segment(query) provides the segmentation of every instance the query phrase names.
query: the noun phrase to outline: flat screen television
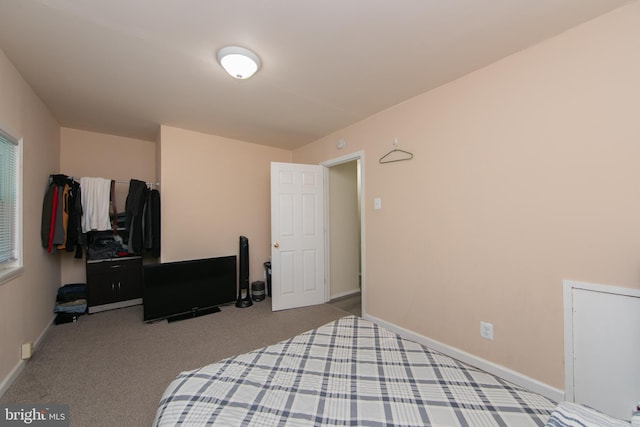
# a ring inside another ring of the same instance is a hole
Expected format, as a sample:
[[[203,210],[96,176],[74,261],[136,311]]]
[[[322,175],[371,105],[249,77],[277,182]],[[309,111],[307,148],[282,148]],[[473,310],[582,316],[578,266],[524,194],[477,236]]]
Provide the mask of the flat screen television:
[[[237,279],[237,267],[236,256],[221,257],[191,260],[147,265],[143,265],[143,300],[144,322],[150,322],[165,319],[169,321],[198,316],[219,310],[218,306],[236,301]]]

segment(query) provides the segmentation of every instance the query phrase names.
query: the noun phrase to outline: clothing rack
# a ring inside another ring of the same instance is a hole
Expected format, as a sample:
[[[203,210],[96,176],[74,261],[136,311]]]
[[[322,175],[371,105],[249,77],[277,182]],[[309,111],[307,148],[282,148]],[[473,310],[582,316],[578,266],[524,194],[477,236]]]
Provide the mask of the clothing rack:
[[[151,188],[155,186],[157,187],[161,186],[159,182],[146,182],[144,183],[148,186],[147,187]],[[130,180],[111,180],[118,184],[124,184],[128,185],[130,184]],[[68,179],[79,181],[81,177],[76,178],[72,176],[68,176]],[[104,178],[107,179],[109,178]]]
[[[130,184],[130,180],[113,180],[115,183],[120,184],[124,184],[128,185]],[[151,187],[156,186],[160,186],[160,183],[156,182],[155,183],[149,182],[145,182],[146,185],[151,188]]]
[[[128,252],[138,254],[145,250],[152,250],[152,257],[160,257],[160,198],[159,191],[153,187],[161,185],[157,182],[146,182],[138,179],[116,180],[100,177],[75,177],[63,174],[49,174],[49,182],[43,204],[43,217],[41,231],[42,244],[50,253],[57,249],[76,250],[76,258],[82,258],[82,248],[86,243],[82,235],[95,231],[113,231],[113,235],[118,235],[119,226],[117,221],[124,215],[119,215],[116,205],[116,184],[126,184],[128,188],[122,188],[123,191],[128,189],[124,212],[125,228],[128,234]],[[87,184],[87,192],[82,191],[82,184]],[[68,218],[66,227],[64,223],[64,217]]]

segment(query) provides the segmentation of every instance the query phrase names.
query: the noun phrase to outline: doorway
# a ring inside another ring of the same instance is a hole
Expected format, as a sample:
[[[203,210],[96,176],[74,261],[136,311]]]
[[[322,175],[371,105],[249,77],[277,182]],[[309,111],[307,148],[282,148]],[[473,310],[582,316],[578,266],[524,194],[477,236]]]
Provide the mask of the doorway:
[[[326,246],[327,254],[325,258],[327,266],[326,275],[328,280],[327,293],[327,300],[333,305],[355,315],[364,316],[365,312],[364,307],[363,246],[363,226],[364,222],[362,208],[363,186],[362,174],[363,152],[359,152],[323,163],[327,169],[325,190],[326,194],[327,241]]]

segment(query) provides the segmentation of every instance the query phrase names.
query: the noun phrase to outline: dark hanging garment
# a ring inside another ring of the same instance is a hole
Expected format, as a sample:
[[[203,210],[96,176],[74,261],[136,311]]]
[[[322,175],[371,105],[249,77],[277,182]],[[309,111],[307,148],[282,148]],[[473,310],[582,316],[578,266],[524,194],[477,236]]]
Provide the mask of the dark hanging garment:
[[[49,232],[48,239],[47,250],[50,254],[54,251],[55,245],[53,245],[55,235],[56,215],[57,217],[59,199],[58,201],[59,194],[57,186],[54,185],[53,192],[53,197],[52,208],[50,218]]]
[[[143,247],[143,213],[146,200],[147,186],[145,182],[134,179],[130,179],[129,190],[125,203],[126,221],[126,228],[129,234],[128,245],[130,253],[141,254]]]
[[[62,186],[58,186],[59,198],[58,210],[56,222],[56,227],[54,241],[55,246],[56,244],[56,249],[63,250],[66,248],[67,232],[69,207],[68,202],[69,189],[70,189],[69,185],[66,183]]]
[[[49,244],[49,238],[51,223],[51,218],[53,210],[53,203],[54,193],[56,193],[56,187],[54,183],[50,182],[45,194],[43,202],[42,214],[41,229],[41,240],[43,248],[48,248]]]
[[[145,206],[145,248],[151,252],[152,257],[156,258],[160,256],[160,195],[158,190],[150,190],[148,193],[147,202]]]
[[[143,216],[144,246],[145,250],[150,250],[152,245],[152,229],[151,198],[151,191],[147,191],[145,203],[143,212]]]
[[[67,218],[65,212],[68,208],[68,201],[67,197],[68,193],[68,184],[69,178],[67,175],[59,174],[49,176],[55,186],[57,194],[54,198],[54,205],[55,213],[52,213],[52,223],[50,233],[49,252],[54,252],[58,249],[63,249],[66,239],[66,222]]]
[[[54,252],[58,249],[70,252],[76,251],[76,258],[82,258],[83,237],[81,227],[82,210],[80,184],[66,175],[60,174],[51,174],[49,178],[49,185],[44,196],[41,225],[41,236],[42,246],[47,248],[48,252]]]
[[[80,184],[73,180],[69,181],[70,188],[68,201],[69,205],[69,215],[67,227],[67,242],[65,250],[68,252],[76,251],[75,258],[82,258],[82,226],[81,222],[82,212],[81,193]]]

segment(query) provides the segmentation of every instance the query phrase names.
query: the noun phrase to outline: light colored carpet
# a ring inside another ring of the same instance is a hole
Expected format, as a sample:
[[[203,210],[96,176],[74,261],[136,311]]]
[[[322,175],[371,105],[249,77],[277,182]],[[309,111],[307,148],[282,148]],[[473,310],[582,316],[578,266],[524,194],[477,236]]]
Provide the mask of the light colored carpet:
[[[349,313],[357,316],[362,317],[361,300],[361,293],[357,291],[357,293],[332,300],[328,303],[335,307],[343,310]]]
[[[347,315],[345,311],[326,304],[276,312],[271,312],[271,300],[268,298],[242,310],[233,306],[222,307],[221,312],[173,323],[161,322],[146,324],[142,321],[142,306],[133,307],[82,316],[77,323],[52,326],[43,341],[18,378],[0,400],[1,403],[60,403],[70,405],[71,426],[151,426],[158,402],[166,386],[179,372],[194,369],[239,354],[272,344]]]

